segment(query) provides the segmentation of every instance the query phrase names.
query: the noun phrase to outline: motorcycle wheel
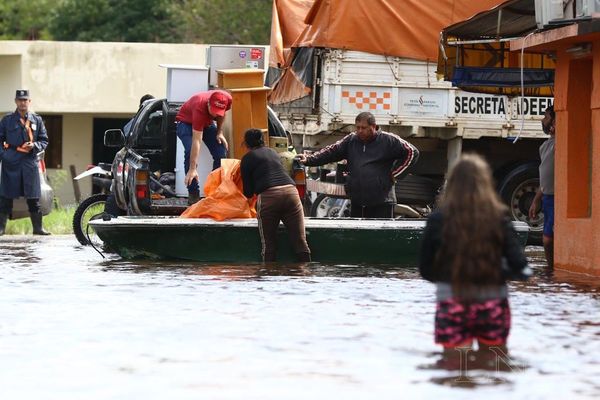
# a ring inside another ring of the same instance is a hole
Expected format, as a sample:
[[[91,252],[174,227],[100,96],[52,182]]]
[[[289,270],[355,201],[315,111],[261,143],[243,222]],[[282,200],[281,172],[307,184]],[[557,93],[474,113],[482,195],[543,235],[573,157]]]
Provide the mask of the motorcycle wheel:
[[[92,227],[88,228],[89,221],[93,218],[102,214],[104,211],[108,195],[106,194],[96,194],[89,197],[80,203],[75,212],[73,218],[73,231],[78,241],[83,245],[89,245],[88,234],[91,240],[95,243],[94,239],[96,236]]]
[[[350,217],[350,200],[348,199],[331,197],[325,194],[319,194],[311,206],[310,215],[311,217],[324,218],[346,218]]]

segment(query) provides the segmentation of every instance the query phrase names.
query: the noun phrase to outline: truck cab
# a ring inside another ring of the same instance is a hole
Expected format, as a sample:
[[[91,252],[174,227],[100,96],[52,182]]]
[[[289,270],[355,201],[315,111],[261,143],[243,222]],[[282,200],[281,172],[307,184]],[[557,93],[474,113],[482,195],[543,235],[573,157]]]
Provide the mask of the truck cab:
[[[116,154],[112,164],[113,180],[112,188],[118,207],[131,215],[180,215],[187,207],[187,196],[175,193],[175,175],[177,171],[177,140],[175,118],[182,104],[181,102],[169,102],[165,99],[148,100],[134,117],[129,132],[124,132],[120,129],[112,129],[105,132],[104,143],[107,147],[122,147]],[[285,129],[272,110],[268,109],[268,124],[269,136],[287,138]],[[298,178],[299,183],[304,183],[302,178]],[[289,139],[285,139],[286,143],[290,143]],[[289,150],[286,145],[284,150]]]

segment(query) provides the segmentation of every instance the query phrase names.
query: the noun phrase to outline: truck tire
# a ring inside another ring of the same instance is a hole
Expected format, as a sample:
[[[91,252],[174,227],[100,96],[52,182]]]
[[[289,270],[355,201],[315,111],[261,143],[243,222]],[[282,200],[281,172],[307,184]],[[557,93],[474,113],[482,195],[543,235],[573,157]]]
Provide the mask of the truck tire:
[[[78,241],[83,245],[89,245],[88,234],[89,233],[91,239],[93,239],[93,229],[90,227],[88,231],[88,224],[91,219],[103,213],[105,208],[105,204],[108,196],[107,194],[95,194],[82,201],[78,206],[74,214],[72,226],[73,226],[73,231]]]
[[[350,218],[350,200],[345,198],[340,198],[332,197],[326,194],[319,194],[314,201],[310,209],[310,217],[327,218]]]
[[[529,208],[539,186],[539,181],[538,164],[534,162],[519,165],[506,174],[499,185],[499,194],[508,206],[510,214],[513,220],[526,222],[530,227],[528,240],[528,244],[541,245],[542,241],[543,221],[543,214],[540,212],[535,219],[531,220],[528,215]]]
[[[429,205],[434,203],[437,193],[438,186],[435,181],[426,177],[410,174],[408,174],[396,182],[395,187],[395,191],[398,204],[419,205]]]

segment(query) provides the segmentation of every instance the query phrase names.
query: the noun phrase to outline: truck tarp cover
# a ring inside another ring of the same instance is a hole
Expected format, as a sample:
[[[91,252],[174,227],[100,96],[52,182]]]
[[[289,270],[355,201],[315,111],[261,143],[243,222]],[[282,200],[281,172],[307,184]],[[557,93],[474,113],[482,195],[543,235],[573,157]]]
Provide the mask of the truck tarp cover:
[[[290,66],[293,56],[289,56],[287,48],[312,47],[344,49],[422,60],[429,60],[437,63],[440,31],[448,25],[467,19],[477,13],[500,4],[502,0],[318,0],[311,1],[291,0],[274,0],[271,40],[271,66],[285,69]],[[275,93],[269,99],[278,98],[278,103],[302,97],[307,94],[307,88],[301,89],[301,82],[297,78],[295,84],[282,70],[284,76],[275,91],[284,92],[279,94]],[[301,27],[303,32],[294,38]],[[299,75],[299,71],[295,71],[295,75]]]
[[[181,215],[182,218],[211,218],[218,221],[237,218],[256,218],[256,213],[255,206],[256,202],[256,198],[248,199],[244,196],[240,168],[241,160],[233,159],[221,159],[222,166],[209,174],[205,183],[204,190],[206,197],[187,208]]]

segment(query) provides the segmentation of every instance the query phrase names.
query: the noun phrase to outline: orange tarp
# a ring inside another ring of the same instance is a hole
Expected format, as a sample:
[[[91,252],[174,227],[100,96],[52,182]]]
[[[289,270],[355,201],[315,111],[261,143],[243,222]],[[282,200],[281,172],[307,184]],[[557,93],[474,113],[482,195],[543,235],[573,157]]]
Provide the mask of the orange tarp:
[[[270,65],[276,67],[279,65],[284,65],[290,48],[306,27],[304,20],[315,0],[273,0],[272,20],[270,46],[271,44],[270,57]]]
[[[240,168],[241,160],[233,159],[221,159],[221,167],[211,172],[208,176],[204,187],[205,197],[195,204],[187,208],[181,216],[183,218],[210,218],[220,221],[228,219],[241,218],[252,218],[256,217],[256,212],[255,208],[256,198],[250,200],[245,197],[243,193],[243,187]]]
[[[491,8],[503,2],[503,0],[321,0],[314,1],[311,9],[307,12],[307,1],[293,0],[274,0],[271,45],[280,48],[274,50],[281,66],[284,58],[284,47],[316,47],[346,49],[424,60],[437,61],[440,31],[447,26],[466,19],[481,11]],[[292,38],[301,26],[305,29],[294,41]],[[273,37],[281,39],[274,43]],[[303,23],[302,16],[306,16]]]

